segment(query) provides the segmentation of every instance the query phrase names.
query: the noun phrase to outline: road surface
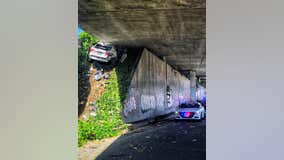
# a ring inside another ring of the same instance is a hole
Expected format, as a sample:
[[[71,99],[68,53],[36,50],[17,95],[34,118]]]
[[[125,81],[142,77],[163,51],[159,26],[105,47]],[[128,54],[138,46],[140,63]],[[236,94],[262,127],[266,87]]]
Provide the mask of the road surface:
[[[167,121],[157,123],[150,126],[140,128],[133,131],[120,137],[114,142],[103,152],[95,160],[160,160],[206,160],[206,124],[205,120],[204,120],[200,122],[190,121]]]

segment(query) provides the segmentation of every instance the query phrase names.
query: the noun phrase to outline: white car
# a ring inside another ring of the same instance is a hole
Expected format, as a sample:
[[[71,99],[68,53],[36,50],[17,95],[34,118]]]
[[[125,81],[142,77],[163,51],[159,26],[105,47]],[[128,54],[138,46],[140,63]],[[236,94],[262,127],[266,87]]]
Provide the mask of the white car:
[[[90,62],[92,62],[94,60],[104,62],[108,62],[112,60],[116,60],[117,54],[115,47],[110,44],[105,43],[101,42],[98,42],[97,44],[93,46],[89,49],[88,60]]]
[[[176,119],[185,119],[200,120],[204,119],[206,115],[205,114],[205,110],[203,106],[199,103],[196,103],[192,105],[188,104],[184,104],[186,103],[182,104],[181,104],[178,110],[177,112],[176,110]]]

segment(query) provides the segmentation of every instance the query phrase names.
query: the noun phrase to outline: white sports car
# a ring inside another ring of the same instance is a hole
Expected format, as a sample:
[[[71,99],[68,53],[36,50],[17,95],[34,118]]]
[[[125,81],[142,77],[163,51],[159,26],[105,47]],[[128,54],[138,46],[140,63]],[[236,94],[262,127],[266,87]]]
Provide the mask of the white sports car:
[[[196,103],[192,105],[188,104],[181,104],[179,109],[180,110],[176,111],[176,119],[187,119],[200,120],[204,119],[206,115],[205,114],[205,110],[203,106],[199,103]]]

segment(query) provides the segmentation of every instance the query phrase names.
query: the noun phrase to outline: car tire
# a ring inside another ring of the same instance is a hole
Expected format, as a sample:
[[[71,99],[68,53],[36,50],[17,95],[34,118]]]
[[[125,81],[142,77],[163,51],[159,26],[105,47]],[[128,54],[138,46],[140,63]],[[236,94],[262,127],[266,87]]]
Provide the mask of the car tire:
[[[204,117],[204,115],[205,114],[201,113],[201,117],[200,117],[199,121],[202,121]]]
[[[201,118],[196,121],[200,122],[202,121],[202,118]]]
[[[93,63],[93,60],[89,58],[89,57],[88,55],[87,60],[89,63]]]
[[[111,59],[111,65],[114,66],[116,65],[118,59],[115,57]]]

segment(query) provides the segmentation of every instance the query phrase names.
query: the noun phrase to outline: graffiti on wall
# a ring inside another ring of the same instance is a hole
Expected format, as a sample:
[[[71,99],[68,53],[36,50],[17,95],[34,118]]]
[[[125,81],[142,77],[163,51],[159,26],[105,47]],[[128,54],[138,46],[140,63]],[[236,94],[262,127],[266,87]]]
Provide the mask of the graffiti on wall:
[[[164,95],[162,94],[156,93],[156,98],[157,106],[162,107],[164,106]]]
[[[155,97],[151,95],[142,95],[141,98],[141,109],[142,113],[148,112],[149,111],[153,109],[155,109]]]
[[[126,118],[129,114],[130,114],[134,112],[136,109],[137,111],[137,103],[135,97],[138,93],[139,94],[135,88],[130,88],[128,94],[129,92],[128,96],[129,94],[128,98],[124,101],[124,106],[123,113]]]
[[[167,107],[172,107],[173,103],[172,96],[172,90],[168,85],[167,87],[166,91],[167,90],[166,94],[167,100],[166,98],[167,102]]]
[[[128,92],[127,97],[124,103],[123,114],[126,122],[133,122],[165,114],[171,112],[182,103],[188,103],[191,97],[190,90],[190,81],[185,77],[173,69],[169,68],[167,71],[165,67],[165,62],[162,61],[150,52],[146,50],[144,50],[140,60],[130,84]],[[164,74],[166,70],[168,74]],[[168,81],[164,81],[166,77]],[[144,67],[149,66],[151,67]],[[148,60],[151,59],[151,61]]]
[[[129,99],[124,102],[124,111],[123,109],[124,116],[127,116],[131,113],[137,109],[137,107],[135,97],[130,97]]]

